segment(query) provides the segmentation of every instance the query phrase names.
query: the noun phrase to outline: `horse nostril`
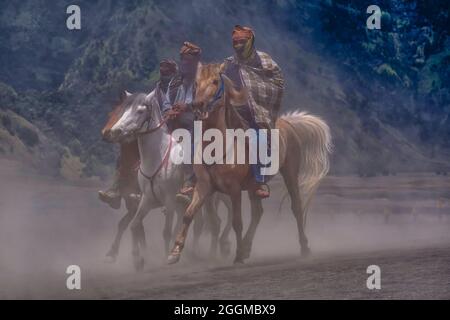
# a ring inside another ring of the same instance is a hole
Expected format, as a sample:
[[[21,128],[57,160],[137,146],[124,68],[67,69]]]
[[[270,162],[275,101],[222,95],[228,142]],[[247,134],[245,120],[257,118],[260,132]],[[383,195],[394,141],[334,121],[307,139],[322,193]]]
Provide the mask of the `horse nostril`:
[[[109,135],[108,133],[107,138],[112,139],[114,139],[118,137],[122,134],[122,129],[118,128],[117,129],[111,130],[109,130]]]
[[[113,131],[114,138],[115,137],[120,136],[122,133],[122,129],[118,128],[117,129]]]

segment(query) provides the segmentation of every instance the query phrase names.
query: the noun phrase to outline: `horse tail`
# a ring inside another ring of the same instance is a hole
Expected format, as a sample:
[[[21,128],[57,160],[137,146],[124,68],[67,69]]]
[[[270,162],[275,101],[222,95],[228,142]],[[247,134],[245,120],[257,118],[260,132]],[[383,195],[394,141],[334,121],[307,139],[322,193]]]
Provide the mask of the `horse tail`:
[[[329,126],[320,117],[309,114],[305,112],[292,112],[281,117],[281,119],[287,122],[291,128],[293,136],[298,145],[300,151],[298,159],[299,171],[298,179],[300,194],[303,198],[303,210],[305,212],[314,193],[317,188],[319,183],[327,174],[330,168],[329,156],[332,151],[332,140]],[[306,222],[306,213],[304,216],[304,225]]]

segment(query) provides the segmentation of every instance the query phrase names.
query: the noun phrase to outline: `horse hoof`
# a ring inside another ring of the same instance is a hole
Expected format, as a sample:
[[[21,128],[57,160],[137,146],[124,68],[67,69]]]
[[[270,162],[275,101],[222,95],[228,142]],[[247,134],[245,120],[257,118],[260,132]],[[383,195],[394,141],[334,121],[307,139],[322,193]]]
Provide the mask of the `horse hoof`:
[[[244,259],[242,254],[240,253],[238,254],[237,254],[234,260],[234,265],[240,265],[244,264]]]
[[[174,264],[178,262],[180,258],[180,255],[178,254],[169,254],[167,260],[167,262],[169,265]]]
[[[245,260],[243,259],[248,259],[250,256],[250,251],[245,250],[242,254],[242,259]]]
[[[311,250],[307,247],[301,250],[301,257],[305,258],[310,256],[311,254]]]
[[[231,246],[230,242],[226,241],[228,242],[221,242],[220,244],[220,248],[221,256],[224,258],[228,257],[230,255],[231,251]]]
[[[249,244],[244,244],[243,247],[241,255],[242,259],[248,259],[250,257],[251,249],[251,245]]]
[[[140,257],[142,258],[135,259],[134,264],[135,269],[137,272],[141,272],[143,270],[145,263],[144,258]]]
[[[104,263],[112,264],[116,262],[116,256],[108,255],[104,258]]]

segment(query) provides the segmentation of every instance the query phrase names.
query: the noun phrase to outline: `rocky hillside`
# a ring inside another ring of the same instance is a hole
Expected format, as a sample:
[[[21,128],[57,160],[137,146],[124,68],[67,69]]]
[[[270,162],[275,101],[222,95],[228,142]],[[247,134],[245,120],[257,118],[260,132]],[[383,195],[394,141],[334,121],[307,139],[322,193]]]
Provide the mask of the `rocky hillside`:
[[[132,0],[120,3],[112,0],[95,1],[81,0],[77,2],[82,11],[82,30],[70,32],[65,25],[67,1],[54,2],[25,0],[18,3],[0,2],[0,105],[17,113],[45,131],[47,137],[81,160],[84,175],[107,175],[114,160],[116,149],[100,140],[99,133],[106,116],[122,89],[149,91],[156,78],[158,61],[165,57],[177,57],[178,48],[185,39],[197,43],[204,49],[204,61],[219,61],[231,54],[230,32],[234,24],[250,25],[255,29],[257,46],[272,55],[284,70],[287,86],[283,109],[302,109],[320,115],[331,124],[335,141],[332,169],[335,173],[354,172],[365,175],[384,174],[405,170],[448,170],[450,143],[450,110],[449,71],[450,53],[448,1],[438,0],[431,5],[423,0],[377,1],[383,12],[381,30],[366,30],[366,8],[372,1],[341,0],[307,1],[284,0],[257,2],[248,0],[240,1],[173,0],[159,1]]]

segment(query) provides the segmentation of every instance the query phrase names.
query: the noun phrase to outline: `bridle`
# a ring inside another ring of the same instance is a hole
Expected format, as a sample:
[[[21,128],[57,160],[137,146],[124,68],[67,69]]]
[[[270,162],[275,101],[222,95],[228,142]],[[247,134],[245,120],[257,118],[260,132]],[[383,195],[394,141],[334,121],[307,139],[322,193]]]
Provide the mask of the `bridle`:
[[[214,111],[216,103],[223,97],[225,86],[223,75],[222,73],[219,73],[220,79],[220,83],[219,87],[214,96],[212,100],[207,104],[206,108],[207,112],[211,112]]]
[[[167,169],[169,161],[169,157],[172,147],[172,138],[170,134],[169,144],[161,162],[153,174],[147,175],[142,169],[141,165],[139,163],[139,171],[142,175],[144,177],[150,181],[152,194],[155,200],[161,202],[156,195],[154,189],[154,179],[164,166]],[[147,128],[145,131],[139,132],[135,134],[140,136],[153,133],[159,129],[168,121],[169,117],[164,117],[157,126],[152,128],[148,128],[150,124],[153,119],[149,104],[145,104],[146,110],[149,116],[142,124],[139,130],[141,130],[146,123]]]
[[[151,128],[149,128],[149,126],[152,120],[154,119],[151,112],[150,107],[148,104],[145,104],[146,110],[149,115],[148,117],[142,124],[138,130],[139,131],[135,134],[139,136],[149,134],[154,132],[161,128],[164,124],[166,124],[169,119],[169,117],[167,116],[163,117],[159,124],[155,127]],[[144,126],[146,123],[147,129],[144,131],[140,131]]]

